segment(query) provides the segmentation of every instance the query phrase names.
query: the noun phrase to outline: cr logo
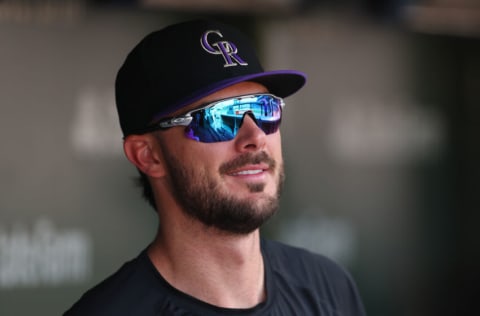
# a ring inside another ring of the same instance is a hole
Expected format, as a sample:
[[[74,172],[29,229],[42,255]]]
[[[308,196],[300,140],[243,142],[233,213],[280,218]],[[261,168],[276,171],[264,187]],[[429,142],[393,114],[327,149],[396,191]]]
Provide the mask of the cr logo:
[[[206,51],[211,54],[220,55],[223,57],[225,62],[224,67],[228,67],[240,65],[245,66],[249,64],[237,55],[238,51],[237,47],[233,43],[226,41],[219,41],[209,44],[208,38],[210,34],[214,34],[223,39],[223,35],[217,30],[210,30],[205,32],[202,36],[200,40],[202,48]]]

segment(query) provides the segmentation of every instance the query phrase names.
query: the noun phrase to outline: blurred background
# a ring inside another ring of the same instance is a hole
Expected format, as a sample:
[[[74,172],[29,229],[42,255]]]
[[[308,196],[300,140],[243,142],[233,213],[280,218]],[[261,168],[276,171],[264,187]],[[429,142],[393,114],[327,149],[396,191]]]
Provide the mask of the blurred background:
[[[288,98],[282,131],[287,178],[280,213],[263,229],[266,236],[323,253],[347,267],[357,280],[369,316],[475,315],[480,269],[480,192],[479,188],[480,132],[480,2],[476,0],[130,0],[92,1],[72,0],[0,1],[0,315],[60,315],[89,288],[118,269],[123,262],[137,255],[153,238],[156,227],[156,215],[142,199],[134,181],[137,171],[123,158],[121,134],[116,115],[113,85],[116,72],[131,48],[146,34],[169,24],[194,17],[211,17],[240,27],[254,39],[266,69],[299,69],[308,74],[308,83],[300,93]]]

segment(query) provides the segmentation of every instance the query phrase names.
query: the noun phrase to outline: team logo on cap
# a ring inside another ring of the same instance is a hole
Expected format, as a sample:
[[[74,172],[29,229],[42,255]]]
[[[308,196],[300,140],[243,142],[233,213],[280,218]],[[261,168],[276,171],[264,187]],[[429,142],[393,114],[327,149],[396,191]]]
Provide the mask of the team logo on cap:
[[[238,50],[234,43],[228,41],[222,40],[211,43],[210,44],[209,39],[210,35],[215,35],[220,38],[223,38],[223,35],[217,30],[210,30],[205,32],[202,36],[200,40],[202,48],[209,53],[217,55],[222,55],[225,62],[224,67],[228,67],[240,65],[243,66],[249,65],[238,55]]]

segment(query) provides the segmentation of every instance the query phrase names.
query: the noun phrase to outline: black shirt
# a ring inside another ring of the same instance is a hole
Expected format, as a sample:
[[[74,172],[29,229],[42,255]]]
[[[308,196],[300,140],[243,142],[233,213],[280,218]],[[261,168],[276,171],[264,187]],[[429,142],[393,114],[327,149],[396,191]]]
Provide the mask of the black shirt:
[[[91,316],[104,315],[126,316],[181,315],[185,316],[198,315],[309,315],[332,316],[365,316],[364,308],[352,278],[345,270],[327,258],[302,249],[285,245],[277,242],[262,240],[261,248],[265,264],[265,279],[267,299],[253,308],[243,309],[220,308],[199,300],[174,288],[156,271],[145,250],[136,258],[125,264],[114,274],[86,293],[82,297],[64,316],[86,315]]]

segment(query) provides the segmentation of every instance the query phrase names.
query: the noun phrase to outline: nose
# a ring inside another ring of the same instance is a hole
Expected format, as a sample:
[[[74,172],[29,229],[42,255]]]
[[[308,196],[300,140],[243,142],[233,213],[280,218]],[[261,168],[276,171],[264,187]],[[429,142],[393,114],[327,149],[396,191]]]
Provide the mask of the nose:
[[[266,141],[266,135],[257,125],[251,113],[246,113],[243,119],[242,124],[235,138],[235,145],[238,151],[255,151],[264,148]]]

